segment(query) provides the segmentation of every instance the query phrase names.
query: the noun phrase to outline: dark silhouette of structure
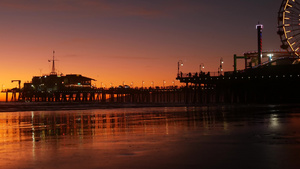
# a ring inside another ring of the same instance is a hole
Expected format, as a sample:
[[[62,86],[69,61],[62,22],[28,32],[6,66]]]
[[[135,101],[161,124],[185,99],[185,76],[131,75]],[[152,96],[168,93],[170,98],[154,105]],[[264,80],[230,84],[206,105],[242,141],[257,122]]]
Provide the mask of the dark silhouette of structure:
[[[262,33],[263,25],[258,23],[258,25],[256,25],[258,41],[258,54],[257,58],[259,66],[261,64],[262,50]]]
[[[186,100],[186,103],[263,103],[288,103],[300,101],[300,91],[296,89],[300,82],[300,68],[299,59],[295,58],[283,58],[272,61],[267,64],[257,66],[257,67],[235,72],[225,72],[224,75],[218,76],[211,76],[208,74],[204,74],[197,76],[190,73],[185,76],[176,78],[181,82],[186,84],[186,86],[190,100]]]

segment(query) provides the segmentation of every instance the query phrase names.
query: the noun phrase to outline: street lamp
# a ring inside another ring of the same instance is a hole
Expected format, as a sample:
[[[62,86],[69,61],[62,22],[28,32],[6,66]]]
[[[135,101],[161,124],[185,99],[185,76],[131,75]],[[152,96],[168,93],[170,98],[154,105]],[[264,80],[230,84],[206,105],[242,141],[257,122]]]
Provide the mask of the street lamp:
[[[164,79],[163,81],[163,88],[165,88],[165,85],[166,81]]]
[[[222,75],[223,69],[223,64],[224,62],[222,56],[220,60],[220,65],[219,69],[220,71],[220,75]]]
[[[152,88],[154,88],[154,81],[152,81],[151,84],[152,84]]]
[[[269,57],[269,61],[272,61],[273,54],[268,54],[267,56]]]
[[[142,81],[142,89],[144,85],[144,81]]]
[[[178,62],[178,76],[177,74],[178,78],[180,74],[179,75],[180,66],[183,66],[183,62],[184,61],[180,60]]]
[[[202,62],[199,66],[200,70],[200,73],[203,71],[201,70],[205,68],[203,63]]]

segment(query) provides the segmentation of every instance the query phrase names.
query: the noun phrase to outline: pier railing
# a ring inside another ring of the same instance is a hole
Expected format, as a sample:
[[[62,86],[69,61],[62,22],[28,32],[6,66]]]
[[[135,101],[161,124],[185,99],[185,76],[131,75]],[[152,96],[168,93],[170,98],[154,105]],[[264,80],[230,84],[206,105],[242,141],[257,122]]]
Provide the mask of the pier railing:
[[[224,76],[224,74],[231,74],[234,72],[228,72],[224,73],[224,71],[220,71],[222,72],[194,72],[184,73],[180,73],[177,78],[187,78],[191,77],[189,78],[196,77],[213,77],[220,76]]]

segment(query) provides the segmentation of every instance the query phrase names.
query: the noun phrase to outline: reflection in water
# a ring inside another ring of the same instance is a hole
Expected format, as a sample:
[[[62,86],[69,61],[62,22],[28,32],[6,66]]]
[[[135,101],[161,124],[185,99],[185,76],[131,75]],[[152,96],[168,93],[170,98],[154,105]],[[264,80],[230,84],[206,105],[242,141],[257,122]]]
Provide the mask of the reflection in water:
[[[300,128],[297,117],[293,114],[283,115],[273,110],[262,113],[254,113],[247,109],[240,109],[236,110],[229,107],[212,107],[186,108],[150,108],[128,109],[93,110],[58,111],[0,113],[0,167],[13,168],[38,168],[42,166],[46,168],[61,168],[57,164],[73,168],[92,167],[109,167],[118,168],[125,163],[130,165],[126,168],[139,168],[145,164],[141,161],[151,158],[157,161],[148,165],[158,167],[162,162],[155,158],[158,152],[164,154],[170,164],[182,168],[171,159],[178,154],[183,154],[192,156],[188,159],[182,158],[182,163],[188,162],[197,166],[199,159],[190,161],[190,159],[201,157],[203,159],[210,157],[210,154],[200,155],[204,151],[216,152],[215,146],[224,151],[224,156],[230,152],[219,146],[225,143],[231,145],[243,143],[262,143],[266,144],[275,142],[270,136],[282,136],[280,143],[287,140],[282,134],[287,131],[292,132]],[[114,163],[97,163],[96,156],[107,160],[114,158]],[[133,163],[127,156],[133,156],[139,159],[142,163]],[[292,134],[292,144],[297,143],[298,135]],[[81,165],[76,162],[85,158],[85,162]],[[291,125],[286,125],[288,121]],[[202,161],[202,165],[207,163]]]
[[[62,136],[72,136],[72,138],[77,137],[81,139],[88,138],[95,136],[112,137],[116,135],[124,135],[132,133],[149,134],[169,134],[169,128],[179,128],[183,130],[194,129],[198,127],[202,127],[205,129],[211,129],[221,124],[216,124],[216,120],[215,113],[204,111],[199,112],[194,109],[179,108],[175,109],[162,109],[164,110],[154,109],[153,111],[145,109],[136,110],[132,109],[122,110],[97,110],[63,111],[59,111],[49,112],[45,111],[37,112],[24,112],[4,113],[0,114],[0,126],[1,124],[0,134],[1,142],[8,142],[25,141],[31,138],[33,142],[38,141],[44,141],[47,139],[56,139]],[[224,120],[219,118],[217,119],[222,121]],[[172,132],[176,132],[176,130],[172,130]]]

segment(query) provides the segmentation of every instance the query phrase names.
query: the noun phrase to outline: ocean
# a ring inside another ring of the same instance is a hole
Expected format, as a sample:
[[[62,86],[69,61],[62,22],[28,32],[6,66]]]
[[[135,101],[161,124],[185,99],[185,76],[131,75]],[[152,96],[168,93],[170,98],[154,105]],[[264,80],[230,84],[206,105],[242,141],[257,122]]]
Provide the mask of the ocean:
[[[102,168],[206,168],[229,168],[234,169],[257,168],[300,168],[300,107],[296,105],[229,105],[225,106],[177,107],[116,108],[104,109],[70,110],[33,111],[0,112],[0,168],[11,169],[63,169],[69,168],[76,169],[87,168],[91,169]]]

